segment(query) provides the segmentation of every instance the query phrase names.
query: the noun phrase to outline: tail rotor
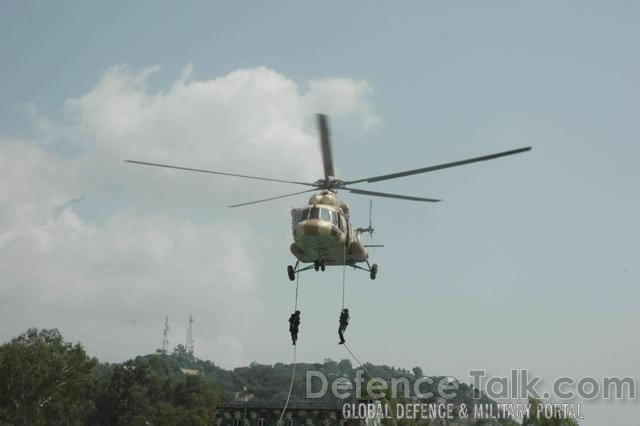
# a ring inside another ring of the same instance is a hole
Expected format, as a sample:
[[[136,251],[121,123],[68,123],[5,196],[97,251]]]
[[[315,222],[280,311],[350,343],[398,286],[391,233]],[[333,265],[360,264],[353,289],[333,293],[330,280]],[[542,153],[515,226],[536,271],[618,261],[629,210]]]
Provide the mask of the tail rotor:
[[[372,224],[372,207],[373,203],[371,199],[370,198],[369,207],[369,224],[367,228],[357,228],[356,231],[359,234],[368,233],[371,239],[372,238],[373,239],[374,230],[375,230]],[[384,247],[384,245],[376,244],[365,244],[364,247]]]

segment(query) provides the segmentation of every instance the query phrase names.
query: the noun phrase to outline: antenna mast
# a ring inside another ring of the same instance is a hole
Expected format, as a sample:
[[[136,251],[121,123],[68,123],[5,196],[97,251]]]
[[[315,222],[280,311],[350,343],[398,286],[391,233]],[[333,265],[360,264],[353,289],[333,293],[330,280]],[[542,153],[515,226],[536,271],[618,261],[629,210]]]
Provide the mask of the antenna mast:
[[[162,351],[165,355],[168,351],[168,347],[169,343],[168,336],[169,327],[168,322],[168,317],[165,317],[165,322],[163,332],[162,347]]]
[[[185,349],[186,349],[187,353],[193,355],[194,349],[194,343],[192,331],[192,325],[194,321],[191,315],[189,317],[189,323],[187,333]]]

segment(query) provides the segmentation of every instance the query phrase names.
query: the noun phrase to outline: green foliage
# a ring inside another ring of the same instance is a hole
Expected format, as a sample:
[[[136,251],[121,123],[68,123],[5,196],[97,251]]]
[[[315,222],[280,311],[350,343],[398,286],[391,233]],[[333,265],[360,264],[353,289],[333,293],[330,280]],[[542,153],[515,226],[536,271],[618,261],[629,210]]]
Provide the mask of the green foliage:
[[[64,341],[58,330],[30,330],[0,347],[0,423],[27,424],[39,425],[44,424],[81,424],[95,407],[91,398],[97,383],[93,370],[97,360],[89,358],[80,344],[73,345]]]
[[[125,425],[202,425],[213,424],[214,415],[221,393],[211,379],[200,375],[183,375],[179,368],[190,367],[199,361],[185,351],[179,351],[175,357],[162,354],[138,358],[116,365],[102,364],[87,356],[81,345],[66,342],[57,330],[30,330],[0,347],[0,424],[31,425],[58,424]],[[217,368],[207,362],[205,371],[214,372]]]
[[[172,358],[165,355],[153,355],[148,357],[139,357],[113,368],[98,398],[97,408],[91,420],[92,424],[100,425],[125,424],[145,424],[166,425],[189,424],[212,424],[220,393],[216,386],[209,380],[201,376],[183,375],[172,368]]]
[[[562,413],[558,411],[554,413],[551,417],[545,415],[544,410],[541,414],[540,418],[536,418],[539,406],[544,402],[529,396],[529,404],[531,404],[530,413],[530,418],[524,420],[523,425],[538,426],[574,426],[578,425],[578,421],[567,418],[563,418]]]
[[[414,375],[414,376],[418,378],[423,376],[424,375],[422,369],[418,366],[417,366],[413,368],[412,371]]]
[[[66,343],[58,330],[30,330],[0,347],[0,424],[29,425],[57,424],[126,425],[214,425],[215,409],[224,397],[223,388],[231,400],[236,392],[261,402],[283,403],[287,396],[293,365],[281,363],[269,365],[252,362],[249,366],[237,368],[231,371],[222,369],[210,361],[200,360],[179,344],[170,355],[162,352],[138,357],[120,364],[99,363],[87,355],[80,344]],[[305,371],[312,370],[324,372],[330,382],[339,377],[354,378],[356,369],[348,359],[337,361],[325,359],[323,363],[298,363],[291,400],[302,400],[305,393]],[[367,363],[365,367],[368,372],[391,383],[391,378],[405,378],[411,387],[422,374],[420,367],[409,370]],[[458,394],[450,403],[496,403],[488,398],[473,399],[473,388],[461,382]],[[341,407],[344,402],[328,392],[323,398],[313,402]],[[422,384],[421,392],[435,392],[440,377],[433,376],[434,385]],[[531,423],[538,425],[574,425],[564,419],[553,418],[550,423]],[[394,406],[403,398],[388,401]],[[432,424],[426,420],[419,424]]]

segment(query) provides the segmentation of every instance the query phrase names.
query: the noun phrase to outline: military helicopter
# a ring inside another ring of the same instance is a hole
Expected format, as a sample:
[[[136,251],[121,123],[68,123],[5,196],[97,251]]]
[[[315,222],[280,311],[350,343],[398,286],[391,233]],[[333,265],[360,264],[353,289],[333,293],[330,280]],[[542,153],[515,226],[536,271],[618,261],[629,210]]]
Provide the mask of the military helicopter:
[[[438,202],[442,200],[437,199],[372,191],[350,187],[354,184],[371,183],[444,169],[521,153],[531,150],[531,146],[478,157],[393,173],[352,180],[343,180],[335,178],[327,115],[317,113],[317,122],[319,133],[324,173],[324,177],[314,182],[303,182],[261,177],[133,160],[124,160],[130,163],[242,178],[293,184],[312,187],[306,190],[228,206],[233,208],[275,200],[311,192],[320,192],[311,196],[305,207],[291,209],[293,240],[290,250],[297,260],[294,266],[288,264],[287,273],[290,280],[294,282],[296,274],[313,268],[317,271],[324,271],[326,266],[345,265],[369,272],[372,281],[377,277],[378,264],[370,264],[367,248],[377,246],[364,244],[361,237],[366,233],[373,234],[374,230],[371,225],[371,203],[370,207],[370,222],[367,228],[353,228],[349,218],[349,209],[346,203],[337,199],[336,195],[339,190],[344,190],[354,194],[423,202]],[[311,264],[301,268],[301,263]],[[358,264],[366,263],[366,268]]]

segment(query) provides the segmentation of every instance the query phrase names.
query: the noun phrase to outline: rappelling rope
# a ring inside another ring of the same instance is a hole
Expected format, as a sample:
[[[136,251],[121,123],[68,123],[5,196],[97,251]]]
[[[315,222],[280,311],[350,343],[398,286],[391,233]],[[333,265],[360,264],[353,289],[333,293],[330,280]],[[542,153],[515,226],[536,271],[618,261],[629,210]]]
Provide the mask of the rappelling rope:
[[[294,313],[297,309],[298,304],[299,282],[299,278],[300,274],[299,271],[296,275],[296,287],[295,298],[294,309]]]
[[[372,381],[374,378],[369,372],[364,365],[352,351],[349,347],[345,342],[343,345],[347,350],[353,358],[366,373],[370,378]],[[396,419],[392,409],[391,412],[390,410],[392,420],[394,425],[397,426]],[[387,399],[386,396],[383,396],[383,399],[387,405],[387,406],[391,407],[391,405]]]
[[[345,285],[346,277],[345,279],[346,273],[346,241],[343,247],[343,261],[342,282],[342,310],[344,309],[345,301]]]
[[[343,265],[342,300],[342,309],[344,310],[345,299],[346,267],[346,242],[343,249]],[[373,376],[369,372],[364,365],[352,351],[349,347],[346,342],[342,344],[347,350],[352,357],[360,366],[364,370],[371,380],[373,380]],[[391,409],[391,417],[394,425],[397,426],[395,415]],[[383,398],[386,404],[391,408],[391,405],[385,396]]]
[[[294,344],[293,363],[293,368],[291,380],[287,398],[279,419],[276,425],[280,425],[289,403],[292,392],[293,384],[294,382],[297,363],[296,364],[297,346],[297,341],[295,346]],[[299,272],[296,275],[296,288],[294,308],[294,313],[297,309],[298,304],[299,284]]]
[[[297,350],[296,349],[297,345],[294,345],[293,369],[288,395],[285,405],[282,411],[279,419],[277,423],[275,424],[280,425],[289,403],[290,398],[294,381],[296,368],[296,354]]]

